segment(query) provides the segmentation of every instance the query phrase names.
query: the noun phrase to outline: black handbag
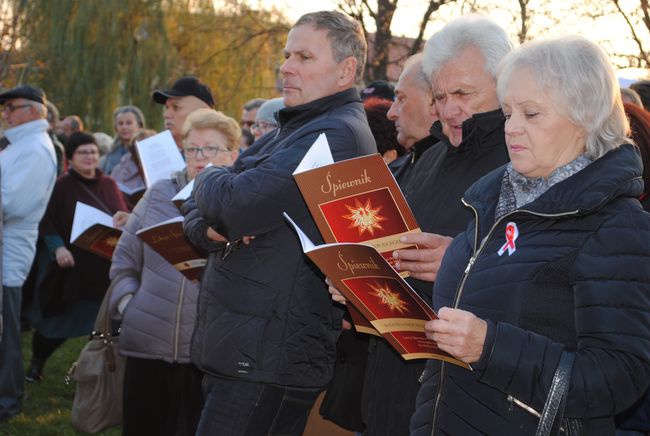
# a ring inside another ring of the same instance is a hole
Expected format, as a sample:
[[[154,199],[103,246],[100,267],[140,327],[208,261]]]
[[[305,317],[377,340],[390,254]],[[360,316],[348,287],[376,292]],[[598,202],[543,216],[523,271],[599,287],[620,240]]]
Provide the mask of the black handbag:
[[[543,409],[535,436],[548,436],[562,434],[569,436],[577,436],[582,434],[581,423],[580,419],[569,419],[563,417],[566,399],[570,383],[572,370],[576,353],[565,351],[562,354],[552,381],[548,396]]]

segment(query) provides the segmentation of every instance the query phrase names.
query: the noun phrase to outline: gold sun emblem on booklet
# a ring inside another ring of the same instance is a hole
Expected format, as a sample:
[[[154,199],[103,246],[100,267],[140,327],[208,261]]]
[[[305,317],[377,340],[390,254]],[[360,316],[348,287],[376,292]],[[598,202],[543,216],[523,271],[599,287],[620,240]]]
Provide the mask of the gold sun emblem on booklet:
[[[341,217],[353,221],[348,228],[357,228],[359,232],[359,236],[362,236],[364,232],[368,232],[374,236],[374,232],[376,229],[383,230],[383,226],[379,223],[388,219],[378,214],[382,207],[381,205],[376,208],[373,208],[369,198],[363,206],[355,197],[355,207],[344,205],[350,213],[349,215],[344,215]]]
[[[114,247],[117,245],[119,238],[113,236],[106,238],[105,241],[104,241],[107,246]]]
[[[370,294],[374,296],[379,298],[381,304],[385,305],[392,311],[399,311],[402,315],[408,308],[408,303],[401,299],[398,293],[394,292],[387,286],[383,286],[376,284],[375,286],[369,285],[372,290]]]

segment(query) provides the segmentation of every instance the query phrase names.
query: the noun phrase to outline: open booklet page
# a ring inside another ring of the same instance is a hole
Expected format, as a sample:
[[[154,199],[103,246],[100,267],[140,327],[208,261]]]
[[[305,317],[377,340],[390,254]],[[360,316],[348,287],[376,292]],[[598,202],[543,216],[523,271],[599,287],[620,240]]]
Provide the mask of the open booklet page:
[[[185,163],[181,154],[169,130],[166,130],[158,134],[140,141],[136,141],[136,148],[143,170],[145,183],[147,187],[151,187],[158,180],[170,178],[173,172],[181,170],[185,167]]]
[[[153,249],[157,253],[170,263],[180,272],[190,280],[194,282],[198,280],[207,261],[189,241],[185,236],[183,232],[183,216],[178,216],[149,227],[141,229],[136,233],[138,237]]]
[[[180,210],[184,202],[191,196],[195,183],[195,179],[193,179],[184,187],[172,198],[172,202],[176,205],[176,207]],[[209,162],[204,169],[210,168],[215,165]]]
[[[369,321],[370,325],[384,337],[400,354],[406,360],[428,358],[443,360],[470,369],[468,365],[454,358],[437,347],[436,343],[426,337],[424,331],[424,323],[438,318],[435,313],[388,263],[382,255],[372,246],[355,243],[337,243],[315,246],[298,226],[285,213],[285,216],[298,234],[305,253],[345,296],[349,303]]]
[[[171,199],[176,206],[179,210],[184,202],[189,198],[191,194],[194,187],[194,179],[193,179]]]
[[[379,154],[370,155],[337,162],[331,164],[331,153],[324,134],[321,134],[298,167],[301,171],[294,172],[294,178],[323,238],[326,243],[341,242],[365,243],[374,246],[392,266],[396,260],[392,257],[393,251],[399,249],[416,249],[416,245],[400,243],[400,237],[407,233],[421,232],[412,212],[392,174]],[[402,276],[407,277],[407,273],[403,271]]]
[[[98,209],[81,202],[77,202],[76,204],[71,233],[70,243],[78,246],[92,253],[111,260],[114,250],[121,235],[121,231],[113,226],[113,220],[111,216]]]
[[[133,188],[134,187],[129,187],[121,183],[117,182],[118,188],[125,196],[130,204],[134,205],[141,199],[144,194],[146,187],[143,185]]]

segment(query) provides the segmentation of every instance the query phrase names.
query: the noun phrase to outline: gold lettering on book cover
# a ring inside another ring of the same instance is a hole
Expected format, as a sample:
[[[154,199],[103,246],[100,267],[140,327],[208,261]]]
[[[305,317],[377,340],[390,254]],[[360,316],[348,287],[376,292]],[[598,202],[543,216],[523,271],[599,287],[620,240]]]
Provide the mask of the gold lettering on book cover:
[[[378,206],[377,208],[373,208],[369,198],[363,206],[355,197],[355,206],[353,207],[346,204],[345,206],[351,214],[341,216],[344,218],[352,221],[348,228],[357,228],[360,237],[365,232],[367,232],[374,236],[374,230],[383,230],[383,226],[379,223],[388,219],[378,214],[382,210],[382,206]]]
[[[114,236],[110,236],[105,239],[105,244],[110,247],[116,247],[116,246],[118,242],[119,238]]]
[[[380,268],[371,257],[370,259],[369,257],[368,262],[360,262],[352,260],[353,261],[346,260],[343,255],[339,250],[338,255],[340,261],[337,263],[337,267],[342,271],[348,271],[355,275],[355,271],[360,270],[380,270]]]
[[[403,314],[408,310],[408,303],[401,299],[399,294],[397,292],[393,292],[388,286],[383,286],[376,283],[374,286],[369,284],[369,287],[373,290],[370,294],[380,299],[380,303],[388,307],[391,312],[397,311]]]
[[[331,180],[331,174],[328,170],[326,177],[326,185],[321,185],[321,191],[325,194],[331,193],[333,197],[336,197],[338,192],[346,190],[346,189],[362,185],[367,184],[372,182],[371,177],[368,176],[366,168],[363,172],[358,178],[346,181],[341,181],[341,179],[334,181]]]

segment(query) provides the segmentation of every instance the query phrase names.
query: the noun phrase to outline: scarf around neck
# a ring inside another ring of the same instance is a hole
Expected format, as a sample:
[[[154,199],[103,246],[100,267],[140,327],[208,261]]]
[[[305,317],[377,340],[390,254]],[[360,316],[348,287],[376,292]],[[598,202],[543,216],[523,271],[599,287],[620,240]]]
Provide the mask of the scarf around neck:
[[[554,170],[548,177],[529,178],[519,173],[512,167],[512,163],[508,163],[503,176],[501,189],[499,198],[495,212],[495,220],[535,200],[556,184],[568,178],[583,169],[591,163],[593,160],[583,153],[571,162]]]

